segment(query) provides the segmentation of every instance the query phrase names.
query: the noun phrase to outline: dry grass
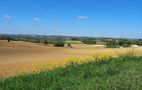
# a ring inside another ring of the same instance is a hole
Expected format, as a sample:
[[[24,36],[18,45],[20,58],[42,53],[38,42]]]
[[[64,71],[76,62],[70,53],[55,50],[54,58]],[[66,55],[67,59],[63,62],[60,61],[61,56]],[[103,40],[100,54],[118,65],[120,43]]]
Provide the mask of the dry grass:
[[[25,73],[23,72],[39,71],[42,69],[52,69],[57,67],[66,65],[67,64],[76,58],[75,60],[77,60],[80,62],[85,62],[86,58],[90,58],[91,61],[92,56],[95,57],[99,56],[100,57],[113,56],[117,56],[119,52],[120,53],[124,53],[130,50],[136,50],[137,54],[141,55],[142,53],[142,48],[140,47],[132,49],[133,48],[121,49],[116,49],[104,48],[104,46],[94,45],[77,44],[73,44],[73,48],[66,48],[68,47],[63,48],[59,48],[48,46],[44,46],[31,43],[23,42],[9,42],[11,43],[4,42],[0,42],[0,77],[3,77],[12,76],[16,74]]]

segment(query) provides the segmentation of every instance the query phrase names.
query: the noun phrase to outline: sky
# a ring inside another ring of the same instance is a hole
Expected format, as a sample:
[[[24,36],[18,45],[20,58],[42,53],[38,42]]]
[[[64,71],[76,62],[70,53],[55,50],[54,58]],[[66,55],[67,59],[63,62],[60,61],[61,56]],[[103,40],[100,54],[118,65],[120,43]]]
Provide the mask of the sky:
[[[76,36],[84,36],[99,37],[103,37],[132,38],[142,38],[142,0],[0,0],[0,34],[29,34],[50,35],[55,35]]]

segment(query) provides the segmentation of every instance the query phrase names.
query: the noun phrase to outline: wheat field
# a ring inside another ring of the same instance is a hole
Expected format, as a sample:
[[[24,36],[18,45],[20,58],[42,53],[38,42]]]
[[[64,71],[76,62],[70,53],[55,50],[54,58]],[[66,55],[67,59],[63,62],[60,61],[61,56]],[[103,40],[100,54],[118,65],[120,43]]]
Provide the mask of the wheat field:
[[[142,49],[141,47],[133,48],[118,48],[116,49],[106,48],[102,45],[95,45],[77,44],[72,44],[73,48],[63,47],[65,48],[60,48],[54,47],[49,45],[49,46],[40,45],[32,43],[26,42],[20,42],[22,41],[16,42],[11,42],[9,43],[5,41],[0,41],[0,77],[6,77],[13,76],[17,74],[29,73],[35,71],[39,71],[42,69],[52,69],[56,67],[63,66],[67,64],[73,60],[76,60],[73,58],[75,58],[81,62],[85,62],[86,58],[90,58],[99,56],[100,54],[100,57],[115,56],[119,53],[124,53],[131,50],[131,51],[135,51],[138,55],[141,55],[142,53]]]

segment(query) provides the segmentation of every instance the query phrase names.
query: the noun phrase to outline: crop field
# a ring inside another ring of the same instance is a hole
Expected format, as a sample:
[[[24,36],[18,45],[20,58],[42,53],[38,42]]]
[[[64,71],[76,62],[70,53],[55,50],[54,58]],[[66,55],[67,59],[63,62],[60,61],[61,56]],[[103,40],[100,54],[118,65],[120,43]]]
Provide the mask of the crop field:
[[[112,57],[101,59],[97,59],[97,61],[90,61],[86,63],[79,64],[75,63],[69,63],[71,64],[64,66],[66,67],[60,67],[53,70],[38,72],[40,73],[35,73],[23,75],[19,75],[14,77],[6,78],[8,79],[1,79],[0,82],[0,90],[28,90],[26,89],[33,90],[141,90],[142,88],[142,70],[141,72],[142,66],[142,57],[134,56],[131,55],[133,54],[125,54],[127,55],[123,55],[116,58],[110,58]]]
[[[82,44],[82,42],[81,41],[77,41],[69,40],[64,42],[67,42],[65,43],[77,44]]]
[[[71,61],[75,58],[78,58],[81,62],[85,61],[86,58],[90,58],[98,56],[99,54],[103,55],[100,57],[112,55],[110,56],[115,56],[119,53],[124,53],[130,50],[135,50],[140,56],[142,49],[141,47],[133,48],[121,48],[114,49],[110,48],[106,48],[102,45],[95,45],[77,44],[72,44],[73,48],[64,47],[62,48],[50,46],[51,45],[45,46],[43,45],[26,42],[20,42],[22,41],[16,42],[11,42],[9,43],[4,41],[0,41],[0,77],[4,77],[13,76],[17,74],[28,73],[34,71],[38,71],[41,69],[51,69],[55,67],[61,66]]]

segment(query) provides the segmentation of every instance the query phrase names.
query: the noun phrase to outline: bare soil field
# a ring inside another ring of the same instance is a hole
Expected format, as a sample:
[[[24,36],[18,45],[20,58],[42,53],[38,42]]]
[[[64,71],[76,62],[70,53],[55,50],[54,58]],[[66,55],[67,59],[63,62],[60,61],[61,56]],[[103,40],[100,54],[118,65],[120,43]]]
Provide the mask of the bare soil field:
[[[32,71],[32,63],[46,61],[48,64],[48,62],[57,61],[61,61],[69,57],[88,57],[92,55],[94,53],[103,53],[118,52],[123,51],[128,49],[116,49],[104,48],[104,46],[100,45],[94,45],[76,44],[72,44],[73,48],[70,48],[66,47],[62,48],[50,46],[39,45],[37,44],[26,42],[11,42],[9,43],[5,41],[0,41],[0,77],[4,77],[11,76],[21,73],[24,71]],[[139,50],[141,51],[142,49],[137,48],[137,50]]]

